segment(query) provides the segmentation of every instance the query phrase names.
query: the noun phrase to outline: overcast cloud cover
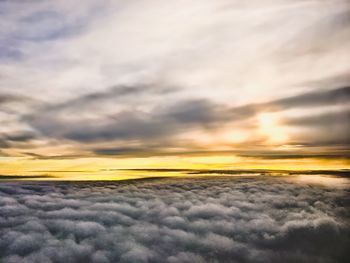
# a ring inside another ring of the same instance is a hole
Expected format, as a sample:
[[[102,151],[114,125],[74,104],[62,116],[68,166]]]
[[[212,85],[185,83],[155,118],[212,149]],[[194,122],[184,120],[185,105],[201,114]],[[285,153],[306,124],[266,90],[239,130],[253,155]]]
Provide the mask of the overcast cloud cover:
[[[333,152],[341,158],[349,159],[349,135],[350,33],[350,4],[348,0],[253,0],[249,1],[231,0],[182,0],[174,1],[152,0],[88,0],[78,4],[73,0],[0,1],[0,154],[4,157],[29,157],[72,156],[139,155],[170,155],[178,152],[209,151],[213,152],[222,150],[239,151],[244,145],[252,151],[262,147],[267,151],[271,150],[271,144],[278,147],[287,144],[292,147],[291,154],[299,155]],[[268,114],[280,126],[272,131],[265,131],[259,122],[261,113]],[[52,153],[52,147],[58,152]],[[331,125],[333,132],[328,132]]]
[[[349,258],[350,233],[349,218],[349,180],[344,178],[329,179],[330,182],[341,180],[341,185],[327,184],[328,186],[319,185],[320,178],[306,183],[296,177],[253,177],[215,178],[163,179],[117,182],[58,182],[54,183],[36,182],[9,182],[0,184],[0,261],[6,263],[65,263],[160,262],[178,263],[223,262],[264,262],[268,263],[295,262],[346,263]]]

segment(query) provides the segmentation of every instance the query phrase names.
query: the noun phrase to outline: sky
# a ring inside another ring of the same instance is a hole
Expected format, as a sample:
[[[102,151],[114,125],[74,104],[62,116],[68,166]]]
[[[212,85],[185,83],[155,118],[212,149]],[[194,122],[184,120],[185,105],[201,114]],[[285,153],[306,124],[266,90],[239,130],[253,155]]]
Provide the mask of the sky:
[[[329,170],[350,168],[350,2],[346,0],[253,0],[249,1],[227,0],[185,0],[171,1],[155,0],[129,1],[87,0],[83,1],[3,0],[0,4],[0,175],[54,176],[67,179],[95,179],[124,178],[126,172],[117,173],[115,169],[172,168],[199,169],[246,169]]]

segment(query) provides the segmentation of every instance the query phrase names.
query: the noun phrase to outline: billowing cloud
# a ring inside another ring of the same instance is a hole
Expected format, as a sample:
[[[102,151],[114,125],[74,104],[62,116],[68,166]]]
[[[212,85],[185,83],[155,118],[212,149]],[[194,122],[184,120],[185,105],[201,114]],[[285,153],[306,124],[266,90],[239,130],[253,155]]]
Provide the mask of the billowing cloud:
[[[0,259],[5,262],[73,262],[105,262],[282,262],[347,262],[349,239],[347,188],[337,188],[297,183],[297,177],[275,178],[260,177],[248,178],[218,178],[212,179],[155,179],[136,182],[113,182],[19,183],[1,183],[0,188]]]

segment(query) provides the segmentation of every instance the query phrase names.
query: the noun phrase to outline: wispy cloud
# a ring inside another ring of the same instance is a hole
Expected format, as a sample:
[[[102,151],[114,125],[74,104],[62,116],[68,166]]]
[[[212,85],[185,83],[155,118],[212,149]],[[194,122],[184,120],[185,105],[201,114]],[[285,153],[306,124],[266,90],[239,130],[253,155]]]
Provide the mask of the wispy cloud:
[[[283,157],[303,156],[326,157],[329,150],[333,155],[347,158],[349,141],[349,80],[350,6],[347,0],[324,1],[290,0],[252,1],[245,3],[238,1],[177,1],[170,4],[160,0],[129,1],[87,0],[76,9],[70,1],[60,0],[55,2],[39,1],[0,1],[0,8],[0,136],[1,154],[5,156],[28,156],[41,159],[50,158],[112,156],[144,157],[177,154],[230,152],[242,156],[255,156],[254,152],[276,152],[289,145]],[[328,131],[332,124],[333,132]]]

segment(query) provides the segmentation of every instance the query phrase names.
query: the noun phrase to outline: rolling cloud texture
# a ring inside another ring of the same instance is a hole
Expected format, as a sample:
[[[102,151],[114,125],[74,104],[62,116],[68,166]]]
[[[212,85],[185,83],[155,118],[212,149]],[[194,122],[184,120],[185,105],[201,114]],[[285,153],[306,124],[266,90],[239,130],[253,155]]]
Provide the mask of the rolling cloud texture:
[[[218,178],[212,179],[205,178],[148,180],[117,182],[81,182],[35,183],[3,182],[0,186],[0,261],[8,263],[65,263],[160,262],[176,263],[225,262],[299,262],[346,263],[349,257],[350,232],[349,221],[349,188],[334,189],[330,186],[299,184],[280,177]]]

